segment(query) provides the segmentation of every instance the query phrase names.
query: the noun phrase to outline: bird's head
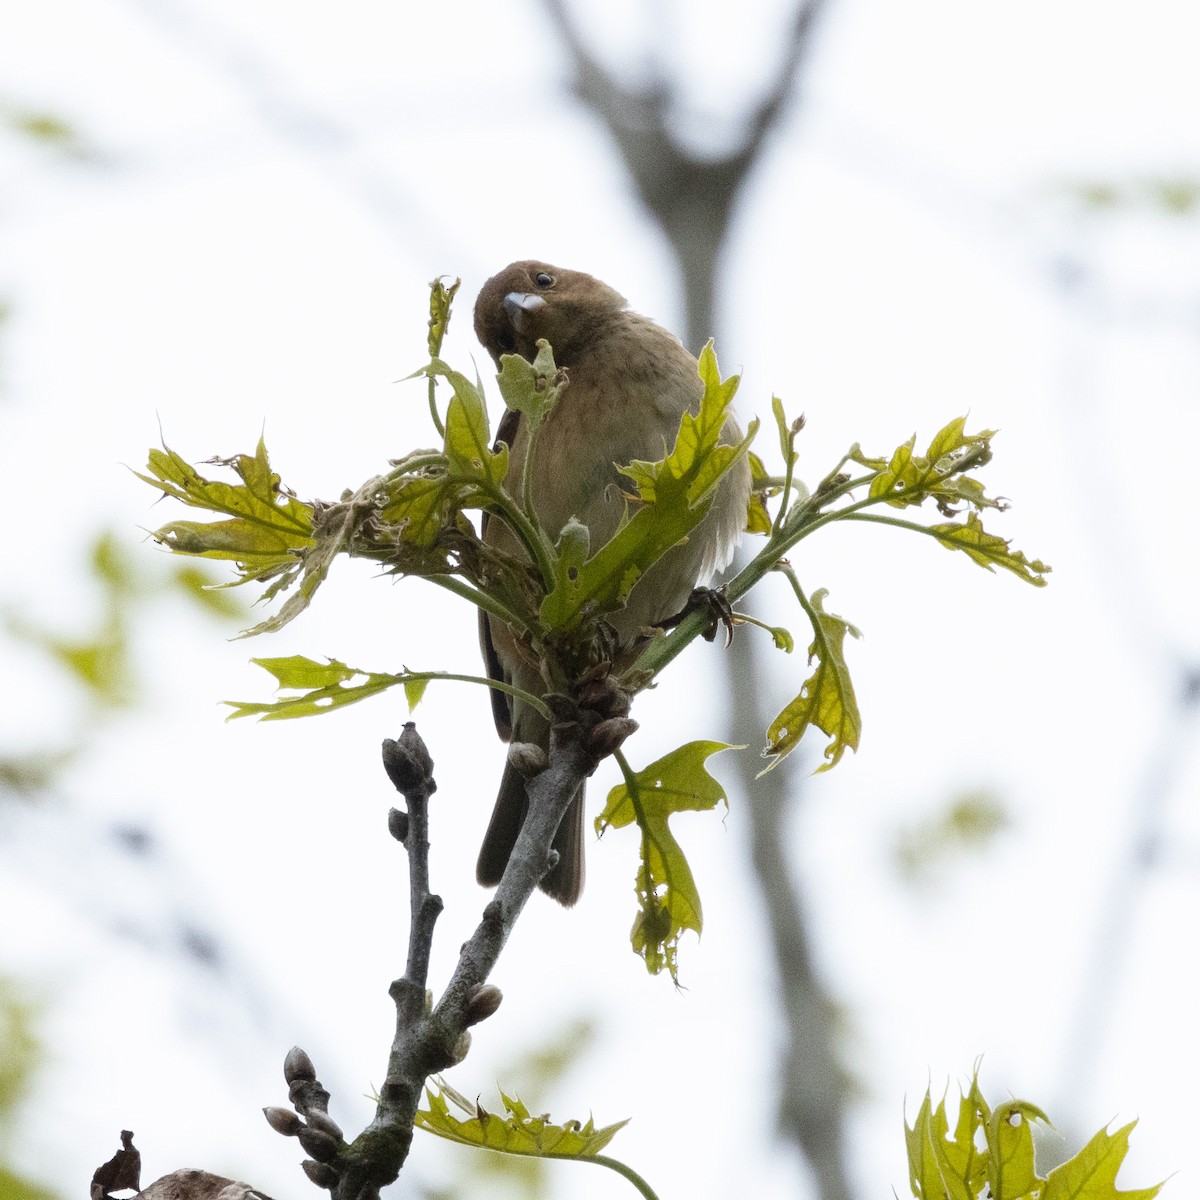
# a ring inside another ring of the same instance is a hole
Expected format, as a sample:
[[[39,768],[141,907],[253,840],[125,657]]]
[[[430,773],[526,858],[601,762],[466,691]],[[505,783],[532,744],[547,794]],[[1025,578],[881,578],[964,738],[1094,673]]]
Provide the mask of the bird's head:
[[[540,261],[526,260],[512,263],[485,283],[475,304],[474,317],[475,333],[498,366],[501,355],[516,353],[529,360],[535,358],[537,340],[543,338],[551,344],[557,365],[570,367],[609,321],[626,308],[626,300],[611,288],[588,274],[562,269]]]

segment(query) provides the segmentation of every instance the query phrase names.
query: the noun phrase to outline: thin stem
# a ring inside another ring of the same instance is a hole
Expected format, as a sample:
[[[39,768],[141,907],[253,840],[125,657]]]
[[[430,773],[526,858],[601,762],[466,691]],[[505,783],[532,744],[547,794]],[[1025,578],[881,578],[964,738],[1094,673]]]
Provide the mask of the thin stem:
[[[525,628],[529,622],[494,596],[450,574],[432,574],[424,577],[431,582],[464,598],[480,609],[517,628]]]
[[[469,683],[484,686],[511,696],[539,712],[543,717],[550,718],[552,713],[542,699],[518,687],[493,679],[473,675],[445,672],[406,672],[396,678],[405,682],[436,681],[451,681]]]
[[[616,1159],[606,1155],[596,1155],[586,1158],[576,1159],[572,1161],[589,1162],[607,1167],[627,1179],[640,1193],[647,1200],[659,1200],[656,1194],[646,1180],[630,1167]]]
[[[554,578],[553,551],[537,523],[526,514],[505,489],[489,482],[479,482],[481,490],[524,545],[537,568],[546,592],[553,590]]]
[[[428,378],[428,403],[431,418],[439,436],[444,439],[446,431],[437,409],[435,397],[436,383],[436,377],[431,374]]]

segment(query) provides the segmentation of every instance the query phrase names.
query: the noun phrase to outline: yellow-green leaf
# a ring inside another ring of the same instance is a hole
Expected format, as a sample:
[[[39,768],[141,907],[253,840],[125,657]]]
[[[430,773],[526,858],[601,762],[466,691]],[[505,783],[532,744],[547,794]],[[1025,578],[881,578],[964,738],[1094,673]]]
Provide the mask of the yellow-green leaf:
[[[676,812],[709,810],[727,801],[723,786],[706,770],[707,759],[719,751],[732,748],[723,742],[693,741],[664,756],[610,791],[604,811],[596,820],[597,832],[637,824],[642,838],[636,886],[640,909],[631,934],[634,951],[643,957],[650,972],[657,975],[664,967],[677,979],[677,947],[684,930],[702,931],[702,913],[699,893],[684,853],[669,827],[669,818]]]
[[[1023,552],[1012,549],[1008,540],[986,532],[977,513],[969,512],[965,521],[931,526],[928,531],[948,549],[963,551],[975,562],[991,572],[998,565],[1039,588],[1047,583],[1045,577],[1052,569],[1039,560],[1029,561]]]
[[[1110,1134],[1106,1127],[1098,1131],[1085,1147],[1074,1157],[1050,1171],[1040,1200],[1153,1200],[1159,1193],[1162,1183],[1143,1189],[1123,1190],[1116,1187],[1116,1176],[1127,1154],[1130,1134],[1138,1122],[1132,1121]]]
[[[721,380],[711,342],[700,355],[699,370],[706,387],[697,414],[685,413],[672,451],[660,462],[637,461],[618,468],[637,485],[637,508],[632,517],[566,582],[560,581],[544,600],[540,613],[542,621],[552,629],[570,629],[580,621],[585,604],[606,612],[620,607],[644,572],[666,552],[685,539],[706,515],[719,480],[745,452],[757,429],[757,422],[752,422],[745,439],[738,446],[722,445],[719,440],[739,377]]]
[[[501,1093],[505,1114],[490,1113],[477,1102],[473,1104],[441,1079],[436,1079],[437,1090],[426,1087],[427,1107],[416,1112],[415,1125],[423,1130],[462,1144],[523,1156],[560,1159],[594,1159],[611,1141],[628,1120],[597,1128],[590,1116],[586,1121],[570,1120],[559,1124],[553,1123],[547,1115],[532,1116],[517,1097]],[[463,1116],[451,1112],[451,1103]]]
[[[813,625],[814,639],[809,648],[809,662],[817,665],[799,693],[776,717],[769,728],[763,756],[772,760],[760,775],[771,769],[794,750],[810,727],[815,727],[830,738],[823,752],[825,760],[817,771],[828,770],[837,764],[847,749],[857,750],[861,733],[861,719],[844,652],[844,640],[847,633],[859,638],[860,632],[840,616],[824,612],[823,603],[827,590],[819,589],[807,603],[797,588]]]

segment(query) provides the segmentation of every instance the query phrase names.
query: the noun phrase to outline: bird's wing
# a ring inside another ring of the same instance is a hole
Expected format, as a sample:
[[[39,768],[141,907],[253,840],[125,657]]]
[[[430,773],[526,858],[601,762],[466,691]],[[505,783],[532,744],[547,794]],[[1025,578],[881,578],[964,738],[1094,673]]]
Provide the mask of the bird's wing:
[[[501,663],[492,639],[489,614],[481,610],[479,614],[479,637],[481,650],[489,678],[507,684],[510,680]],[[512,739],[512,715],[509,697],[499,690],[489,689],[493,715],[498,735],[506,742]],[[507,408],[499,423],[493,448],[494,452],[502,442],[511,447],[516,437],[521,413]],[[485,536],[489,515],[484,509],[481,519],[481,536]]]

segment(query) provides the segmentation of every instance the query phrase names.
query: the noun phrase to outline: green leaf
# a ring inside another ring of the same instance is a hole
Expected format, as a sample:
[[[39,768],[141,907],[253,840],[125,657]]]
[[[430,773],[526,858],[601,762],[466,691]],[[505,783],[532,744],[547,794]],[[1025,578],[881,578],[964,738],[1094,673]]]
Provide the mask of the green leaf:
[[[479,479],[498,485],[503,483],[507,471],[508,449],[503,443],[495,453],[492,448],[485,402],[478,386],[436,357],[424,371],[428,376],[445,378],[453,390],[446,416],[445,451],[453,472],[468,480]]]
[[[995,1108],[983,1126],[989,1155],[989,1185],[995,1200],[1021,1200],[1035,1191],[1044,1181],[1036,1175],[1031,1122],[1035,1121],[1050,1122],[1042,1110],[1025,1101],[1011,1100]]]
[[[747,450],[759,426],[753,421],[744,440],[736,446],[719,444],[720,435],[738,383],[737,375],[722,382],[710,341],[700,356],[699,371],[706,388],[697,413],[684,414],[673,450],[660,462],[636,461],[618,469],[636,484],[636,513],[568,581],[560,578],[541,606],[542,623],[555,630],[570,629],[579,623],[586,604],[608,612],[622,606],[641,575],[670,549],[685,539],[707,513],[719,480]]]
[[[963,523],[938,524],[929,527],[928,531],[948,549],[963,551],[975,562],[991,572],[998,565],[1034,586],[1043,587],[1047,582],[1045,576],[1051,572],[1051,568],[1039,560],[1029,561],[1023,552],[1012,549],[1009,541],[986,532],[977,514],[971,511]]]
[[[631,934],[634,951],[643,957],[650,972],[656,974],[666,968],[677,981],[677,943],[685,930],[702,931],[701,901],[689,865],[667,822],[677,812],[710,810],[727,801],[723,787],[706,769],[707,758],[720,751],[736,747],[713,741],[695,741],[680,747],[610,790],[604,810],[596,820],[597,833],[636,824],[641,834],[641,851],[636,886],[640,910]]]
[[[298,655],[284,657],[251,659],[275,677],[278,690],[298,693],[270,703],[225,701],[233,710],[228,719],[256,715],[265,720],[288,719],[321,714],[368,698],[397,685],[403,685],[411,709],[417,705],[430,681],[437,680],[464,682],[500,690],[516,697],[548,717],[549,711],[541,699],[512,686],[482,677],[445,672],[421,672],[405,671],[393,674],[366,671],[333,659],[321,662]]]
[[[217,465],[230,467],[242,482],[237,484],[207,479],[169,447],[149,451],[148,474],[136,473],[139,478],[190,507],[226,514],[230,520],[211,522],[180,521],[169,523],[153,533],[154,539],[175,552],[193,556],[231,560],[243,565],[242,582],[297,569],[297,555],[313,544],[313,509],[281,489],[279,476],[271,470],[264,441],[260,438],[255,455],[216,461]]]
[[[947,516],[954,512],[952,504],[964,502],[975,508],[1005,508],[1006,502],[988,496],[979,482],[965,474],[970,468],[987,464],[991,456],[990,442],[996,431],[985,430],[969,435],[964,432],[966,417],[960,417],[953,420],[935,435],[924,455],[915,454],[915,435],[895,450],[885,465],[883,459],[865,457],[856,444],[847,457],[871,468],[877,472],[869,487],[869,497],[881,499],[896,507],[919,505],[932,497]]]
[[[538,339],[536,356],[532,363],[517,354],[502,356],[497,381],[507,408],[522,413],[529,422],[530,430],[536,430],[564,391],[568,382],[566,372],[556,366],[550,345],[545,339]]]
[[[758,774],[763,775],[794,750],[810,727],[816,727],[830,739],[823,752],[826,761],[818,768],[818,772],[830,769],[838,763],[846,750],[857,750],[861,733],[861,719],[844,652],[844,640],[847,633],[860,638],[860,632],[841,617],[824,611],[823,602],[828,590],[820,589],[807,602],[792,575],[793,586],[813,625],[814,639],[809,648],[808,662],[817,666],[796,697],[777,715],[767,732],[767,745],[762,753],[773,761]]]
[[[265,721],[316,715],[366,699],[396,685],[422,681],[427,683],[432,673],[410,673],[388,674],[364,671],[332,659],[323,663],[296,655],[276,658],[258,658],[250,660],[275,676],[279,690],[290,690],[299,693],[270,703],[224,702],[233,710],[229,719],[257,715]]]
[[[414,1121],[417,1127],[441,1137],[462,1144],[516,1155],[560,1159],[595,1159],[628,1121],[624,1120],[598,1129],[590,1117],[586,1122],[571,1120],[555,1125],[547,1115],[533,1116],[517,1097],[501,1093],[505,1115],[488,1112],[477,1102],[473,1104],[441,1079],[436,1079],[437,1090],[426,1087],[427,1108],[418,1110]],[[451,1102],[464,1116],[460,1117],[451,1112]]]
[[[958,1120],[953,1135],[949,1134],[944,1101],[934,1112],[928,1090],[912,1129],[906,1127],[910,1185],[917,1200],[976,1200],[981,1194],[999,1200],[1153,1200],[1162,1185],[1134,1191],[1118,1191],[1115,1185],[1116,1174],[1127,1153],[1129,1135],[1136,1121],[1111,1134],[1102,1128],[1077,1155],[1054,1169],[1045,1180],[1036,1173],[1031,1122],[1050,1123],[1042,1110],[1029,1102],[1013,1099],[992,1110],[980,1091],[977,1072],[966,1095],[961,1098]]]
[[[1100,1130],[1077,1155],[1050,1171],[1040,1200],[1152,1200],[1161,1191],[1162,1183],[1147,1188],[1132,1190],[1119,1190],[1116,1186],[1116,1176],[1127,1153],[1130,1135],[1137,1122],[1132,1121],[1111,1134],[1106,1127]]]
[[[461,284],[461,280],[456,278],[453,284],[447,288],[439,277],[430,283],[430,301],[427,343],[431,359],[437,359],[450,321],[453,300]]]
[[[910,1185],[914,1195],[932,1200],[974,1200],[986,1178],[986,1163],[974,1146],[973,1106],[964,1098],[960,1106],[960,1119],[952,1140],[950,1136],[944,1099],[934,1111],[928,1090],[913,1126],[905,1129],[910,1173]]]

